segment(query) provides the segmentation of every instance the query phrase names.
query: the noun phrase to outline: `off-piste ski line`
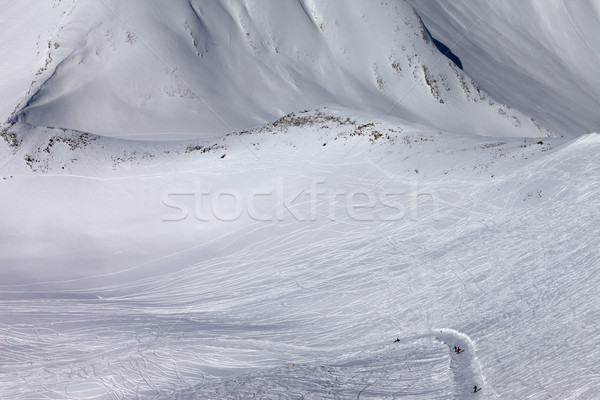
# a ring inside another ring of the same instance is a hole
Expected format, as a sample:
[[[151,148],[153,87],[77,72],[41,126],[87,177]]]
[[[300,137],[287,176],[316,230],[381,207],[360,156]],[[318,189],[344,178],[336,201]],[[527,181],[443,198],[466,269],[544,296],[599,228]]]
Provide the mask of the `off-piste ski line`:
[[[450,352],[450,367],[453,371],[456,386],[454,394],[456,399],[461,399],[478,392],[482,390],[484,383],[484,379],[476,355],[473,343],[469,336],[456,330],[447,328],[440,328],[432,331],[436,338],[448,346]]]

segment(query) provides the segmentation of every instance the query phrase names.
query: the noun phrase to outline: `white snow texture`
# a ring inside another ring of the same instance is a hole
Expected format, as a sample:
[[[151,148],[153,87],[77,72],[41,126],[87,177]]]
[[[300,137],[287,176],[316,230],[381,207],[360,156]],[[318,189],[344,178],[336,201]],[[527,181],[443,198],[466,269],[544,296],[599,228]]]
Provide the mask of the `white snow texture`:
[[[0,277],[0,399],[591,399],[600,397],[600,136],[599,104],[599,6],[596,0],[417,1],[209,0],[0,0],[2,19],[0,79]],[[439,52],[431,35],[451,48],[462,61],[464,72]]]

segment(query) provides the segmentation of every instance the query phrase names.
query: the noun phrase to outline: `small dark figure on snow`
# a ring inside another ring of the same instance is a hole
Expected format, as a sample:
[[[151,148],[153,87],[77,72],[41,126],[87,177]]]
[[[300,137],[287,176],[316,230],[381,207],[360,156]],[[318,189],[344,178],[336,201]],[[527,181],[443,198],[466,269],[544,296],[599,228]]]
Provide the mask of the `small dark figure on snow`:
[[[457,352],[457,346],[454,346],[454,351]]]
[[[459,353],[461,352],[460,346],[459,348],[458,346],[456,352]]]
[[[400,339],[398,338],[393,342],[395,343],[400,342]]]
[[[474,392],[475,394],[478,390],[477,391],[477,387],[475,384],[474,388]]]

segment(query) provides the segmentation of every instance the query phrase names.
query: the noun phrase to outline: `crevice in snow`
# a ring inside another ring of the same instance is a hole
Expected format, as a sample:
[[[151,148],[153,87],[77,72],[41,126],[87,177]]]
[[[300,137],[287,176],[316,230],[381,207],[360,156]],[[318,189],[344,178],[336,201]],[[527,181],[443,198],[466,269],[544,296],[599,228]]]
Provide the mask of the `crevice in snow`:
[[[430,32],[424,23],[421,18],[421,23],[426,33],[432,41],[435,46],[439,51],[456,65],[459,69],[463,70],[463,66],[462,62],[458,56],[452,52],[452,50],[443,43],[435,38]]]

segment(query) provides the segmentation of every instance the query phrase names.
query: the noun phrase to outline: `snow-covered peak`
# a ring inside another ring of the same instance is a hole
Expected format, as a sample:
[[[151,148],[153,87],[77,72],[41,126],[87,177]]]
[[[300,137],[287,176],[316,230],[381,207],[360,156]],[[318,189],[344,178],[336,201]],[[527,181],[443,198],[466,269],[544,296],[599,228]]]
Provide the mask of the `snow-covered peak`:
[[[289,0],[285,1],[211,1],[183,0],[166,2],[155,0],[115,2],[83,2],[53,41],[62,49],[62,58],[54,57],[41,84],[34,85],[34,94],[15,117],[34,125],[63,127],[105,135],[132,138],[174,139],[216,135],[257,126],[297,110],[332,104],[394,116],[442,129],[487,136],[545,136],[550,133],[522,113],[497,103],[478,88],[473,81],[437,51],[413,9],[405,2],[356,1],[351,8],[334,1]]]

